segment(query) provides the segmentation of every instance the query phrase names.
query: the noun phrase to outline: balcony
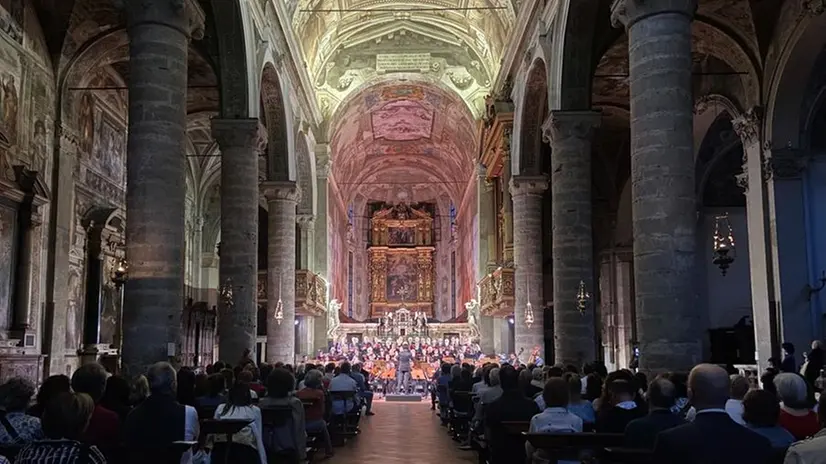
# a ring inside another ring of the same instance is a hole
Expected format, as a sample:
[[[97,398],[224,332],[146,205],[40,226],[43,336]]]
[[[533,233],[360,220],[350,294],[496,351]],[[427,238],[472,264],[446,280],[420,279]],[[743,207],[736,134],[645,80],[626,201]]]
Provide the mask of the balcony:
[[[480,310],[482,315],[488,316],[505,317],[513,313],[515,295],[514,278],[514,268],[499,268],[485,277],[479,282],[480,290]]]
[[[296,270],[295,281],[295,307],[296,315],[301,316],[321,316],[326,312],[327,302],[327,286],[326,282],[322,277],[307,270]],[[266,303],[268,297],[267,286],[267,271],[259,271],[258,278],[258,299],[259,303]]]

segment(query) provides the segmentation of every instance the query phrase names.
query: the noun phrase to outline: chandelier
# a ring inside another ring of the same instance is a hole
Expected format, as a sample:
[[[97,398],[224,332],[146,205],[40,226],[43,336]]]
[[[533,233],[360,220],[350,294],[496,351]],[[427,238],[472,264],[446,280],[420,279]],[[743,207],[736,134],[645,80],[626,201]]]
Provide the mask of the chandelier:
[[[234,294],[232,282],[232,278],[227,278],[224,284],[221,285],[219,292],[220,297],[223,304],[227,309],[231,309],[234,305]]]
[[[278,325],[282,323],[284,318],[283,303],[281,298],[282,288],[282,276],[279,272],[279,296],[274,313],[274,317]]]
[[[591,294],[587,290],[584,280],[581,280],[579,284],[578,290],[576,296],[577,309],[581,312],[584,312],[591,298]]]
[[[530,285],[529,276],[526,275],[527,298],[528,300],[525,309],[524,320],[526,327],[530,329],[534,322],[534,313],[530,299]]]
[[[726,276],[729,267],[735,261],[736,255],[736,251],[731,224],[727,213],[715,217],[715,226],[713,238],[713,263],[719,267],[723,276]]]

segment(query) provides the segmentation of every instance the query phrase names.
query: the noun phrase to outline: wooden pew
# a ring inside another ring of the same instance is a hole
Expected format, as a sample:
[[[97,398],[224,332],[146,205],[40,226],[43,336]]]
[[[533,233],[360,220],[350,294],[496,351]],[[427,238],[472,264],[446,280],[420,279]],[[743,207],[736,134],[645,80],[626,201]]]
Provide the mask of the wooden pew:
[[[586,433],[554,433],[550,434],[536,433],[525,433],[526,440],[537,450],[541,450],[549,460],[553,464],[560,460],[566,460],[590,462],[596,459],[604,453],[605,448],[621,447],[624,441],[624,434]]]
[[[652,450],[644,449],[625,448],[617,447],[605,447],[600,456],[600,464],[653,464],[653,454]]]
[[[250,424],[253,420],[249,419],[229,419],[225,420],[213,419],[205,419],[199,422],[201,428],[200,433],[205,436],[210,434],[225,435],[227,440],[226,445],[222,445],[223,452],[219,453],[213,453],[212,464],[231,464],[230,460],[232,445],[232,436]]]

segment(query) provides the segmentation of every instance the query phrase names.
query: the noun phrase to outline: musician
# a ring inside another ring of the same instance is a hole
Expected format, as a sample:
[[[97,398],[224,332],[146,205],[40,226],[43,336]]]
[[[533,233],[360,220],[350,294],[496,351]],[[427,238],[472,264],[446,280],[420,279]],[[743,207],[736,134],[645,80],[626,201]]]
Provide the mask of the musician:
[[[401,349],[402,349],[398,356],[397,384],[397,388],[403,392],[403,394],[407,394],[411,375],[413,356],[408,345],[402,345]]]

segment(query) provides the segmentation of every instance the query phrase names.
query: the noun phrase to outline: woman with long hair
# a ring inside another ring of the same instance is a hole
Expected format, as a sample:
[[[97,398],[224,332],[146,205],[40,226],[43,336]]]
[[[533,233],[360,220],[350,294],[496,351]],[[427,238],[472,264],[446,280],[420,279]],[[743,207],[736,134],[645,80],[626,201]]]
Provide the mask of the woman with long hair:
[[[235,447],[231,450],[232,456],[232,462],[243,464],[267,464],[267,458],[262,436],[262,417],[260,409],[252,404],[251,392],[248,384],[242,383],[237,383],[228,390],[226,403],[219,405],[216,410],[214,418],[219,420],[236,419],[250,419],[254,421],[240,431],[234,434],[232,440],[233,444],[244,445]],[[215,436],[215,442],[220,443],[226,441],[226,436]]]

